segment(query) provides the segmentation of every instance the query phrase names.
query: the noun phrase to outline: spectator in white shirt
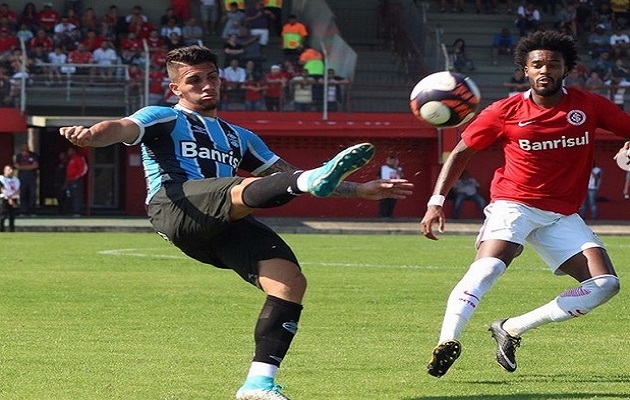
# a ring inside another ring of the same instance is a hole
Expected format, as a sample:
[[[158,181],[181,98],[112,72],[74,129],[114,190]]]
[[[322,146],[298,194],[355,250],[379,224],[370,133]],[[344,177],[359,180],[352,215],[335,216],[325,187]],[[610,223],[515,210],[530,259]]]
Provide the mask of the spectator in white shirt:
[[[610,37],[609,42],[613,52],[613,57],[616,59],[624,57],[627,58],[630,56],[630,37],[626,34],[622,32],[618,27],[614,29],[613,33]]]
[[[67,63],[67,56],[62,50],[60,46],[56,46],[53,51],[48,54],[48,62],[56,65],[48,67],[49,83],[52,84],[61,84],[61,71],[60,69],[62,65]]]
[[[237,83],[239,84],[245,82],[246,78],[246,74],[245,69],[239,66],[239,61],[236,59],[232,59],[229,66],[223,70],[223,76],[228,82],[233,83]]]
[[[169,18],[166,25],[163,26],[160,31],[160,35],[164,38],[166,39],[170,38],[172,33],[177,33],[177,35],[181,37],[182,36],[182,32],[181,28],[175,23],[177,22],[175,18]]]
[[[118,57],[117,53],[112,47],[110,41],[104,40],[99,48],[93,51],[92,56],[94,63],[100,66],[114,65],[117,63]],[[97,75],[105,79],[111,79],[113,75],[114,68],[97,67],[92,69],[92,73],[91,76],[93,77]]]

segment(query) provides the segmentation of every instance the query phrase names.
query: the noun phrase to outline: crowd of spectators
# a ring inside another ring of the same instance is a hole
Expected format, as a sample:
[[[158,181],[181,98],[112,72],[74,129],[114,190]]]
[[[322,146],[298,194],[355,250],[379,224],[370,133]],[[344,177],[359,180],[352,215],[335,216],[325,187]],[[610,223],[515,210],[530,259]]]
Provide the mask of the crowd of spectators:
[[[624,108],[626,90],[630,85],[628,81],[630,77],[630,36],[626,33],[630,27],[630,1],[576,1],[568,0],[560,3],[557,11],[549,14],[553,22],[553,28],[575,37],[582,55],[580,61],[576,67],[565,79],[565,86],[576,86],[600,93],[614,101],[620,108]],[[537,4],[529,0],[524,3],[537,8]]]
[[[74,81],[84,80],[94,84],[116,80],[127,82],[132,89],[138,90],[145,65],[144,40],[148,46],[151,63],[156,69],[164,69],[164,55],[170,49],[196,42],[202,38],[204,31],[193,16],[183,21],[170,7],[156,24],[149,20],[140,5],[134,6],[129,14],[125,15],[113,4],[102,17],[98,17],[92,8],[83,9],[80,1],[66,1],[66,10],[56,10],[51,3],[45,1],[39,11],[34,3],[28,2],[21,12],[16,12],[6,3],[0,4],[0,75],[2,82],[3,105],[9,105],[15,95],[17,79],[26,76],[30,83],[37,79],[47,85],[60,85],[71,76]],[[27,55],[23,58],[21,40],[25,45]]]
[[[505,27],[491,39],[491,63],[498,66],[499,55],[506,55],[510,57],[519,37],[540,29],[555,29],[572,36],[576,39],[580,53],[580,60],[574,70],[569,72],[564,82],[566,86],[575,86],[596,92],[611,99],[620,107],[624,107],[626,92],[630,87],[630,37],[627,33],[630,29],[630,1],[599,1],[569,0],[550,3],[541,1],[526,0],[517,7],[513,28]],[[455,69],[461,72],[467,72],[465,67],[455,65]],[[448,52],[455,54],[455,45]],[[508,81],[508,86],[515,83]]]
[[[140,5],[134,5],[127,14],[115,5],[110,6],[102,16],[97,15],[93,8],[83,8],[80,1],[66,1],[64,10],[56,10],[50,2],[43,3],[40,9],[32,2],[27,3],[21,11],[11,9],[9,3],[0,4],[0,96],[3,105],[12,105],[20,88],[19,81],[24,75],[30,83],[52,86],[65,85],[69,82],[96,85],[123,82],[133,93],[142,94],[147,59],[149,59],[149,104],[169,104],[176,101],[169,91],[165,68],[165,57],[168,51],[181,46],[200,43],[212,36],[224,43],[218,50],[223,59],[221,74],[225,86],[222,104],[225,109],[236,102],[248,109],[280,110],[293,103],[293,78],[302,76],[302,68],[307,67],[317,96],[318,86],[323,86],[323,67],[321,53],[306,47],[307,29],[293,14],[285,21],[277,21],[283,15],[274,2],[252,1],[247,8],[244,1],[201,2],[201,22],[192,16],[190,11],[172,7],[167,9],[157,22],[150,19]],[[268,60],[265,49],[272,37],[277,38],[278,45],[282,47],[282,59]],[[311,71],[312,58],[318,59],[322,65],[318,70]],[[348,80],[332,79],[330,86],[345,85]],[[25,43],[26,57],[22,55],[21,40]],[[303,61],[301,54],[306,53],[311,57]]]

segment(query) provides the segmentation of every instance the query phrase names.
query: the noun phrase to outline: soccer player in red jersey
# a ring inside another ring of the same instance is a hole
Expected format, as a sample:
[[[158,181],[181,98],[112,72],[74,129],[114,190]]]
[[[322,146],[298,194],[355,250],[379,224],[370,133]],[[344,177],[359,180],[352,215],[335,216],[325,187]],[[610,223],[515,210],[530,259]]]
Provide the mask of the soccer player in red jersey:
[[[515,52],[515,61],[524,71],[531,89],[491,104],[463,131],[462,137],[443,166],[421,223],[422,234],[428,239],[438,240],[433,231],[434,224],[442,233],[445,223],[445,216],[442,206],[445,197],[475,153],[497,142],[503,147],[505,164],[496,170],[491,186],[491,202],[485,209],[486,218],[476,240],[477,250],[475,260],[452,291],[448,299],[439,339],[428,365],[428,373],[436,377],[444,375],[461,353],[460,335],[484,294],[493,286],[509,265],[521,252],[525,243],[529,244],[556,275],[567,274],[579,282],[578,286],[567,290],[540,307],[519,316],[495,320],[489,328],[497,345],[496,357],[499,364],[510,373],[517,369],[515,352],[525,332],[551,322],[559,322],[583,315],[612,298],[620,289],[619,280],[604,245],[579,216],[578,211],[585,196],[592,163],[596,130],[600,128],[627,138],[630,116],[602,96],[563,85],[563,80],[574,67],[577,60],[576,44],[571,37],[552,31],[538,31],[520,39]]]

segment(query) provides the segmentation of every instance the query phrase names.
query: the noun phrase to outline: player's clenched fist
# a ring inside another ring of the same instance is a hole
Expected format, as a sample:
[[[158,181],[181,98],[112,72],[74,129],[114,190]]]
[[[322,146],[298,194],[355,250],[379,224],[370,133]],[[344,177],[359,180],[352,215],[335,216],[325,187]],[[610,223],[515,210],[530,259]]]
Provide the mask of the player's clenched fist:
[[[59,130],[60,134],[72,143],[77,146],[83,147],[91,145],[93,136],[91,130],[83,126],[71,126],[69,127],[61,127]]]

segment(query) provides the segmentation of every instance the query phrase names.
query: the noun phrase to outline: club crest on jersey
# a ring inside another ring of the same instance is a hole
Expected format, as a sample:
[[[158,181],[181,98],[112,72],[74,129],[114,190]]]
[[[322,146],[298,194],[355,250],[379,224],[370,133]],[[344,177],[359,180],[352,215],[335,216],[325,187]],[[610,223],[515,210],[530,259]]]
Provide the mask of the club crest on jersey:
[[[566,117],[569,124],[576,126],[582,125],[586,120],[586,116],[584,112],[580,110],[572,110],[567,113],[567,117]]]
[[[232,131],[227,131],[226,134],[227,139],[231,147],[235,148],[239,148],[240,146],[240,144],[238,136]]]

